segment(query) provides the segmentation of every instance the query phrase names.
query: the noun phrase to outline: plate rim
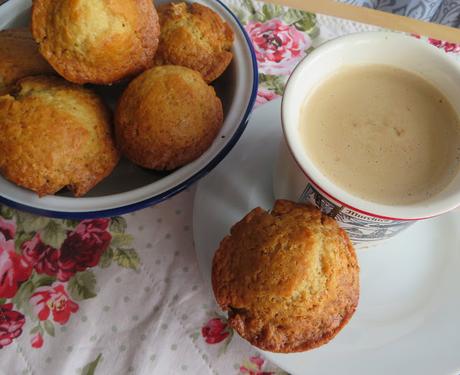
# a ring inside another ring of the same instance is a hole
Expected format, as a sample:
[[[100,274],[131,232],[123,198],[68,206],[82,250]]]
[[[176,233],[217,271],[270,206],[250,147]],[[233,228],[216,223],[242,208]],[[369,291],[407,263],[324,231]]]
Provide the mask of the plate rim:
[[[250,52],[253,80],[250,97],[248,103],[241,121],[232,137],[216,155],[216,156],[195,173],[187,179],[179,184],[159,194],[150,197],[141,201],[118,207],[92,211],[61,211],[39,208],[14,201],[5,197],[0,194],[0,204],[4,204],[11,208],[16,209],[38,215],[55,218],[66,219],[91,219],[96,218],[122,215],[148,207],[155,205],[181,192],[203,177],[216,167],[228,154],[239,140],[247,125],[257,97],[258,87],[259,82],[258,75],[258,68],[256,56],[254,48],[250,38],[240,21],[227,5],[220,0],[212,0],[219,4],[235,21],[243,35]],[[0,9],[10,2],[7,0],[0,4]]]

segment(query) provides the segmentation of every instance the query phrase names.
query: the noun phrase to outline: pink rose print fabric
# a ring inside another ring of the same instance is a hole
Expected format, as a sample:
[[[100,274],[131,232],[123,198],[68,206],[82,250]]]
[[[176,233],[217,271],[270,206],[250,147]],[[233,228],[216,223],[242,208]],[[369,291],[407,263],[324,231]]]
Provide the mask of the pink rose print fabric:
[[[240,14],[245,28],[252,42],[257,60],[259,72],[259,89],[256,101],[256,107],[277,98],[283,94],[287,79],[297,65],[313,48],[312,38],[317,35],[319,31],[315,15],[310,13],[298,10],[287,10],[279,6],[268,4],[261,4],[249,1],[241,3],[240,7],[233,11]]]
[[[11,220],[6,220],[0,217],[0,234],[3,234],[3,236],[7,241],[13,239],[15,235],[16,231],[16,227],[14,222]]]
[[[107,230],[110,220],[108,219],[96,219],[92,220],[84,220],[76,227],[74,231],[69,232],[61,248],[58,264],[59,264],[59,270],[57,276],[60,281],[66,281],[77,272],[83,271],[89,267],[93,267],[98,264],[102,254],[108,247],[112,238],[110,233]]]
[[[269,89],[260,88],[258,91],[257,95],[256,102],[257,105],[261,105],[278,98],[281,97],[281,96],[272,91],[268,90]]]
[[[13,311],[13,304],[9,303],[8,304],[0,305],[0,349],[7,345],[11,344],[14,339],[21,335],[23,326],[25,322],[25,318],[24,315],[17,311]]]
[[[36,335],[32,337],[31,342],[31,346],[36,349],[38,349],[42,347],[44,342],[43,337],[41,334],[42,333],[37,333]]]
[[[299,31],[295,26],[288,25],[278,19],[272,19],[264,23],[252,21],[249,22],[245,27],[252,40],[258,63],[259,72],[264,74],[277,75],[289,75],[298,62],[305,56],[307,50],[311,45],[311,41],[308,35]]]
[[[72,313],[77,312],[79,307],[75,302],[70,299],[63,284],[59,283],[55,283],[51,286],[48,286],[37,288],[35,293],[30,297],[30,302],[34,312],[40,321],[47,320],[52,314],[52,319],[53,321],[62,325],[68,321]]]
[[[430,44],[438,48],[443,50],[448,53],[460,54],[460,44],[454,43],[433,38],[423,38],[427,40]],[[411,34],[414,38],[422,39],[421,35],[415,34]]]
[[[429,43],[435,46],[444,50],[445,52],[460,53],[460,44],[452,43],[432,38],[428,38]]]
[[[204,339],[207,344],[214,344],[219,343],[227,338],[230,333],[226,321],[220,318],[213,318],[208,321],[205,326],[202,327],[201,332]]]
[[[36,233],[32,239],[23,243],[22,248],[22,253],[25,260],[27,262],[34,267],[35,271],[40,274],[46,274],[52,276],[58,275],[58,265],[59,251],[51,246],[48,245],[43,242],[39,233]]]
[[[248,359],[250,360],[244,363],[244,364],[240,366],[240,374],[257,375],[273,375],[276,373],[267,371],[263,371],[263,366],[264,368],[265,361],[262,357],[258,356],[253,356]]]
[[[29,278],[31,274],[32,268],[30,264],[20,255],[15,252],[15,244],[13,239],[6,240],[5,236],[0,232],[0,298],[9,298],[14,297],[21,283]]]

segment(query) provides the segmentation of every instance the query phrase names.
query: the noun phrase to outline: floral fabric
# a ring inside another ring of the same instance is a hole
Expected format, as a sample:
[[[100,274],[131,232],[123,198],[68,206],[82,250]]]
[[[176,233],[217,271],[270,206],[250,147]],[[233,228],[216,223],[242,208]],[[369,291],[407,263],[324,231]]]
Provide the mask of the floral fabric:
[[[33,326],[30,332],[32,348],[42,348],[45,338],[44,334],[55,337],[55,324],[62,325],[67,324],[72,315],[79,311],[79,301],[95,297],[96,278],[91,268],[104,265],[100,258],[109,259],[120,254],[130,254],[131,260],[138,259],[134,249],[125,249],[124,245],[129,245],[132,240],[131,236],[124,233],[126,226],[125,218],[120,218],[84,220],[80,222],[42,218],[13,210],[3,206],[0,209],[0,324],[3,328],[4,338],[0,340],[1,347],[8,345],[22,334],[22,326],[28,321]],[[136,266],[122,261],[118,264],[123,267]]]
[[[0,206],[0,374],[246,374],[254,375],[283,374],[282,370],[267,362],[262,355],[234,333],[215,304],[210,290],[203,284],[194,253],[191,227],[193,188],[159,205],[120,217],[78,221],[43,218]],[[261,105],[282,95],[287,78],[300,60],[320,44],[339,35],[378,28],[248,0],[225,0],[231,9],[237,14],[253,42],[259,67],[260,85],[256,105]],[[460,55],[460,45],[421,37],[457,59]]]

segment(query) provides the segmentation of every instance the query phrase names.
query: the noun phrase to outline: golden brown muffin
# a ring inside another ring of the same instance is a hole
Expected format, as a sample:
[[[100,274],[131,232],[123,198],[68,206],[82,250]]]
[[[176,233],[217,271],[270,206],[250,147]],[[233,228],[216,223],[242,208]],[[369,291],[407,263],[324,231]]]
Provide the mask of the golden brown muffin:
[[[153,68],[143,73],[131,82],[123,94],[118,103],[115,115],[115,126],[117,142],[122,153],[134,163],[146,168],[161,170],[171,170],[184,165],[196,159],[207,150],[212,143],[222,125],[223,115],[222,105],[213,88],[207,85],[199,73],[188,68],[177,66],[170,66],[166,65]]]
[[[270,214],[259,207],[253,210],[231,228],[231,234],[223,239],[213,259],[212,283],[215,296],[221,308],[229,313],[229,324],[244,338],[261,349],[276,352],[295,352],[308,350],[326,343],[334,337],[350,319],[356,308],[359,296],[359,268],[353,247],[347,235],[333,219],[324,215],[316,208],[279,199]]]
[[[221,19],[219,15],[207,7],[197,3],[190,4],[184,3],[170,3],[158,7],[161,28],[160,41],[155,60],[156,65],[164,65],[168,64],[185,66],[200,72],[208,83],[219,77],[231,62],[233,56],[230,51],[233,41],[233,32],[229,25]]]
[[[9,94],[0,96],[0,172],[6,178],[16,184],[36,192],[41,196],[55,193],[65,187],[69,188],[75,196],[82,196],[112,171],[119,159],[119,154],[115,147],[111,132],[110,114],[100,99],[90,91],[56,77],[37,76],[24,78],[18,82],[16,90]]]
[[[38,47],[29,30],[23,28],[19,29],[13,29],[0,31],[0,95],[5,94],[12,85],[18,80],[27,76],[46,74],[55,74],[53,69],[39,53]]]
[[[81,0],[77,1],[67,0],[56,1],[50,0],[33,0],[32,15],[32,32],[35,39],[39,44],[41,53],[55,69],[58,73],[71,82],[80,83],[110,84],[129,76],[137,74],[153,65],[153,58],[157,48],[159,32],[158,16],[151,0]]]

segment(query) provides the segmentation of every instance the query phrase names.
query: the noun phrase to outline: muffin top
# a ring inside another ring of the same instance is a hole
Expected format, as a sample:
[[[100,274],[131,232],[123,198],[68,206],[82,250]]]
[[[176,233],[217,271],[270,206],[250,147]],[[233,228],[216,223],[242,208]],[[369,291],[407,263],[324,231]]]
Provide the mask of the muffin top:
[[[161,170],[171,170],[190,162],[197,158],[208,149],[221,127],[223,119],[222,105],[213,88],[207,85],[199,73],[186,67],[165,65],[153,68],[143,73],[131,82],[118,102],[115,117],[115,125],[117,142],[123,154],[133,162],[146,168]]]
[[[151,0],[81,0],[77,1],[65,0],[60,1],[44,0],[34,0],[32,10],[32,32],[42,54],[61,76],[72,82],[82,83],[109,84],[138,73],[153,65],[153,57],[157,48],[159,32],[158,16]]]
[[[98,96],[88,90],[55,77],[36,76],[25,78],[19,81],[15,91],[0,97],[0,173],[12,182],[36,192],[41,196],[55,193],[66,186],[77,196],[81,196],[112,171],[119,158],[111,133],[110,114]]]
[[[354,250],[347,235],[332,218],[324,215],[316,208],[279,199],[270,213],[259,208],[253,210],[231,228],[231,234],[223,239],[213,259],[212,283],[215,296],[222,309],[228,312],[230,325],[244,338],[261,349],[276,352],[298,352],[317,347],[331,340],[350,319],[356,308],[359,296],[359,268]]]
[[[155,56],[155,64],[160,65],[170,64],[185,66],[200,72],[208,84],[219,77],[225,70],[231,61],[233,56],[230,51],[232,46],[234,36],[231,28],[219,15],[209,8],[197,3],[170,3],[158,7],[161,29],[160,40],[157,54]]]
[[[24,28],[19,28],[0,31],[0,95],[6,93],[11,85],[12,85],[18,80],[27,76],[46,74],[56,74],[52,68],[40,54],[38,50],[38,46],[32,37],[30,31]]]

